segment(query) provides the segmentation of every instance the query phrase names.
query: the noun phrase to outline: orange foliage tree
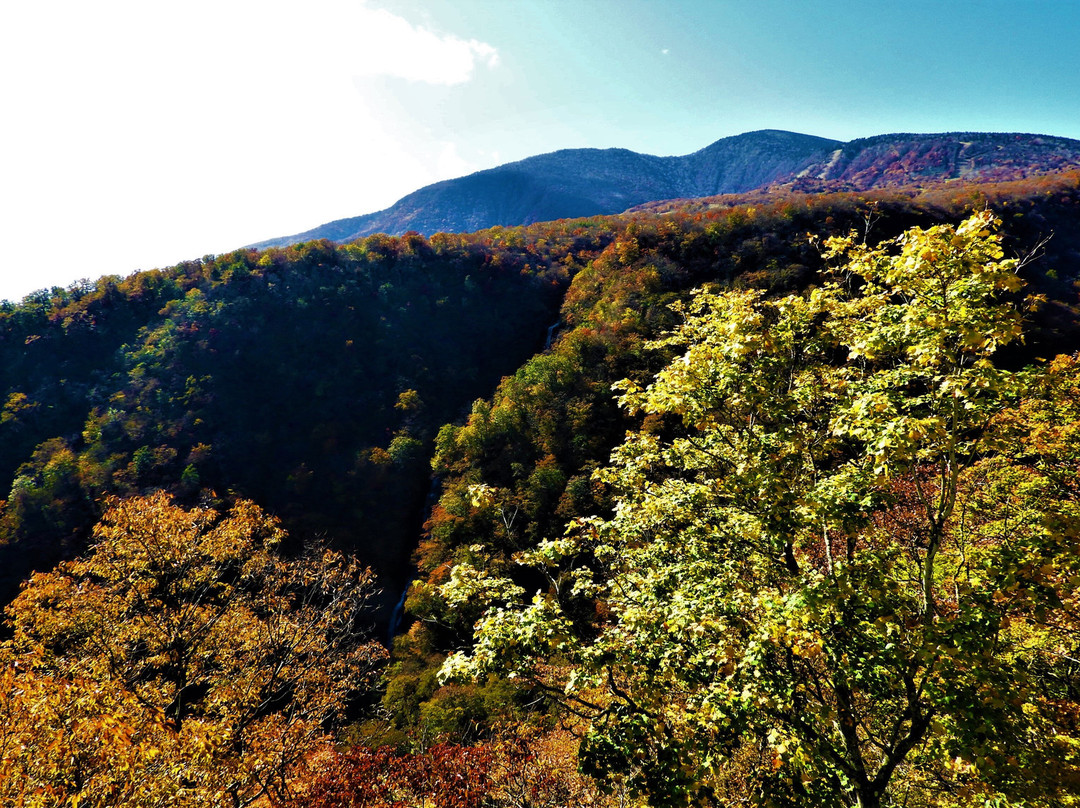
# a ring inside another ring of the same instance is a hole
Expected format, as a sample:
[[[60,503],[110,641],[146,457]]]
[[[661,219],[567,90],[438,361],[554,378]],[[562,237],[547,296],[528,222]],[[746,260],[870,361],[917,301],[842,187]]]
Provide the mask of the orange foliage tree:
[[[96,544],[88,556],[34,577],[6,611],[13,634],[0,651],[0,804],[24,806],[243,806],[286,794],[350,696],[370,684],[386,652],[366,637],[363,624],[373,579],[354,562],[328,550],[313,551],[298,559],[284,559],[275,550],[285,535],[276,521],[250,502],[240,501],[226,512],[204,507],[186,510],[161,493],[114,502],[94,531]]]
[[[626,794],[602,795],[594,782],[576,771],[577,738],[565,729],[542,732],[534,728],[520,727],[514,730],[505,730],[484,742],[470,745],[442,742],[416,752],[402,752],[390,747],[372,749],[360,746],[324,757],[309,787],[286,803],[284,808],[411,808],[415,806],[436,806],[446,808],[599,808],[624,803]]]

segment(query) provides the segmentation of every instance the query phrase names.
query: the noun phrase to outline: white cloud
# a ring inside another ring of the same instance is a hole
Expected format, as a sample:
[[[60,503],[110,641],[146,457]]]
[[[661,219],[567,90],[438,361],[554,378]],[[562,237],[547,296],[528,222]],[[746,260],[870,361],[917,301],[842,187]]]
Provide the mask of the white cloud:
[[[0,110],[0,221],[6,246],[0,258],[0,299],[18,298],[36,288],[67,284],[77,278],[165,265],[311,227],[330,220],[377,210],[427,183],[474,170],[443,134],[429,134],[386,80],[408,81],[435,94],[451,93],[499,64],[497,48],[474,39],[430,30],[357,0],[280,1],[186,0],[182,3],[105,0],[44,0],[0,4]]]
[[[362,15],[354,34],[356,38],[356,47],[353,56],[356,74],[360,76],[382,75],[435,84],[451,85],[463,83],[471,78],[478,63],[492,69],[498,64],[498,51],[492,46],[474,39],[466,40],[450,35],[440,35],[423,28],[416,27],[407,21],[384,10],[370,10]]]

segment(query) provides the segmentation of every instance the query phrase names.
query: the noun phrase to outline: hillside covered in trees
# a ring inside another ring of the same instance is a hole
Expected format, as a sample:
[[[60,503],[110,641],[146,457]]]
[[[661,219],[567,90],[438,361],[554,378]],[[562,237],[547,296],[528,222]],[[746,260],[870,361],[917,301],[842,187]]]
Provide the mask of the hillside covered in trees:
[[[503,805],[729,804],[873,806],[1073,805],[1080,798],[1076,460],[1080,175],[1067,173],[1009,182],[854,192],[786,189],[657,205],[629,213],[426,238],[415,233],[236,252],[160,270],[45,291],[0,307],[0,595],[9,607],[4,631],[0,793],[10,804],[175,805]]]

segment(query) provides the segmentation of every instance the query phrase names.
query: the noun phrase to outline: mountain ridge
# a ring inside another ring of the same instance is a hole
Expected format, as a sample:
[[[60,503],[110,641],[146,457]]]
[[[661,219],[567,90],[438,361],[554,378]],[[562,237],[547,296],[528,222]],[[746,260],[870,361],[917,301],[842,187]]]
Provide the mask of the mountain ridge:
[[[470,232],[498,225],[511,226],[553,220],[620,213],[650,202],[682,198],[700,198],[780,186],[804,190],[867,190],[952,180],[1011,180],[1080,166],[1080,140],[1040,134],[960,132],[922,134],[902,133],[878,135],[846,142],[783,130],[763,129],[720,139],[692,153],[679,156],[654,156],[620,148],[565,149],[534,156],[419,188],[382,211],[332,221],[294,235],[269,239],[249,246],[263,248],[321,239],[345,242],[381,231],[396,236],[412,230],[427,235],[437,232]]]

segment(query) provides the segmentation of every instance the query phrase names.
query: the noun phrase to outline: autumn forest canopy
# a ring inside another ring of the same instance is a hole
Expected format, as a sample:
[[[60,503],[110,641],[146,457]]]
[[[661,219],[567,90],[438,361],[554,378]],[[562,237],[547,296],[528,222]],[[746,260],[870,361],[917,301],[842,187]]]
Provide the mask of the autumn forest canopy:
[[[127,277],[102,277],[0,305],[0,708],[0,803],[16,806],[517,806],[1063,806],[1080,804],[1080,300],[1080,173],[1013,181],[848,193],[755,192],[609,216],[423,237],[417,233],[239,251]]]

